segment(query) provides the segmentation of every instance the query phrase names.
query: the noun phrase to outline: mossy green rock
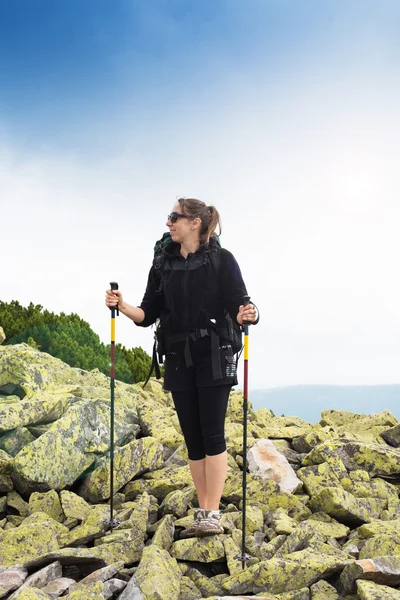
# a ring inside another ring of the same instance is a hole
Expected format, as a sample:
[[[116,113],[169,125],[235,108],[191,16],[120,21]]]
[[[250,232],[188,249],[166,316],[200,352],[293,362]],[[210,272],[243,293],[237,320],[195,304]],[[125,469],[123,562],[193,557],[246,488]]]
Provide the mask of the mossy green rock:
[[[26,588],[22,590],[20,594],[18,596],[19,600],[49,600],[50,596],[39,588],[31,587],[30,588]]]
[[[163,600],[178,600],[180,591],[180,580],[182,575],[176,560],[166,551],[154,545],[150,545],[144,549],[141,560],[135,574],[135,578],[140,588],[146,599]]]
[[[274,558],[249,567],[240,574],[227,578],[222,585],[224,590],[234,595],[249,593],[267,592],[273,595],[287,592],[310,586],[319,579],[342,570],[345,563],[342,557],[304,554],[297,560],[292,560],[280,558]]]
[[[170,492],[193,484],[193,482],[188,465],[181,467],[174,466],[165,467],[145,474],[142,479],[136,480],[128,483],[122,490],[127,500],[131,500],[145,491],[154,496],[161,502]]]
[[[400,454],[400,450],[390,447],[385,444],[364,443],[355,441],[329,441],[317,445],[307,456],[303,463],[304,466],[325,462],[328,457],[337,456],[341,459],[348,470],[362,469],[368,472],[370,476],[383,475],[391,475],[399,473]]]
[[[160,506],[160,514],[163,515],[167,514],[171,514],[178,518],[184,516],[187,511],[188,506],[192,501],[194,497],[195,492],[195,488],[191,486],[181,490],[176,490],[171,492],[165,497]]]
[[[18,564],[23,564],[27,561],[40,555],[58,550],[59,546],[56,538],[52,529],[44,527],[42,524],[37,525],[33,524],[31,525],[22,525],[19,527],[0,532],[0,542],[2,555],[1,560],[2,565],[7,566],[12,566]]]
[[[64,514],[67,519],[76,519],[80,521],[84,520],[87,515],[88,515],[92,508],[85,500],[76,494],[72,492],[63,489],[60,493],[60,498],[62,509]]]
[[[400,445],[400,425],[396,425],[396,426],[390,428],[386,430],[381,433],[381,437],[389,444],[394,447],[399,447]]]
[[[225,552],[222,535],[217,535],[204,538],[191,538],[178,540],[171,545],[171,556],[179,560],[193,561],[205,563],[224,560]]]
[[[156,545],[161,548],[169,552],[172,544],[174,540],[175,526],[175,520],[172,514],[168,514],[161,518],[159,523],[152,539],[152,544]]]
[[[357,587],[358,597],[362,600],[400,600],[400,590],[392,589],[394,588],[384,585],[379,585],[372,582],[359,580],[361,581],[357,581]]]
[[[378,499],[366,498],[359,499],[342,489],[334,487],[327,487],[315,495],[311,500],[309,504],[310,508],[315,512],[319,511],[324,512],[335,518],[340,522],[348,524],[357,524],[369,522],[374,519],[379,518],[380,514],[387,506],[387,501]]]
[[[341,460],[335,463],[324,462],[318,465],[300,468],[296,474],[303,483],[306,491],[312,496],[318,493],[327,487],[341,487],[341,480],[349,476]]]
[[[31,515],[31,510],[29,504],[23,500],[23,498],[15,491],[13,490],[7,493],[7,506],[17,511],[19,515],[24,517]]]
[[[48,493],[42,493],[36,492],[32,493],[29,499],[29,506],[32,513],[37,512],[44,512],[57,521],[61,523],[64,521],[65,516],[63,512],[59,496],[55,490],[50,490]]]
[[[3,450],[0,449],[0,474],[8,474],[12,472],[14,463],[13,458],[7,453]]]
[[[320,580],[311,586],[310,590],[311,594],[310,600],[340,600],[340,595],[334,587],[324,580]]]
[[[52,518],[46,513],[38,511],[23,519],[23,526],[33,525],[39,527],[45,528],[51,530],[58,543],[60,547],[63,545],[63,541],[65,537],[69,533],[69,529],[65,525],[60,523]]]
[[[69,600],[104,600],[103,590],[104,590],[104,582],[97,582],[91,585],[82,586],[77,590],[67,595]]]
[[[400,530],[400,518],[395,520],[390,521],[370,520],[372,521],[363,525],[358,528],[358,534],[361,539],[372,538],[370,537],[385,535],[392,535],[398,533]]]
[[[7,452],[9,455],[14,457],[24,446],[30,443],[35,440],[35,436],[25,427],[19,427],[1,435],[0,440],[0,448]]]
[[[278,534],[285,534],[287,535],[295,531],[298,526],[298,522],[287,514],[285,510],[281,509],[276,509],[278,510],[272,512],[268,518],[268,522],[270,527]]]
[[[114,453],[114,489],[119,490],[129,481],[134,477],[147,471],[160,467],[162,463],[162,455],[163,449],[161,445],[155,438],[150,437],[146,437],[138,440],[134,440],[121,448],[117,448]],[[106,456],[100,461],[100,465],[84,480],[79,493],[88,501],[94,503],[108,499],[110,496],[110,470],[111,466],[110,461]]]
[[[317,512],[310,516],[304,523],[306,523],[312,528],[327,538],[331,537],[337,539],[343,538],[349,534],[350,528],[340,523],[327,514],[322,512]]]
[[[396,555],[400,554],[400,530],[394,531],[390,534],[385,534],[377,535],[368,539],[366,541],[359,554],[360,559],[377,557],[382,556]]]
[[[141,428],[145,435],[151,436],[157,439],[163,446],[165,450],[164,458],[168,458],[184,441],[183,435],[177,431],[173,424],[172,419],[174,415],[174,410],[161,405],[157,402],[147,398],[142,400],[138,406],[138,412]]]

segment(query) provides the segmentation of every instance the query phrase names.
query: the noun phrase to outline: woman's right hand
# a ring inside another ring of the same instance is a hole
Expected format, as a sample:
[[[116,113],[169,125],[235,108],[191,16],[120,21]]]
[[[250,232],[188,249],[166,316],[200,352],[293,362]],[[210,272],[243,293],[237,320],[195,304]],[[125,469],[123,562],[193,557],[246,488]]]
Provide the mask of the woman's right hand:
[[[123,297],[121,291],[108,289],[106,292],[105,302],[106,306],[111,307],[116,307],[117,303],[120,307],[123,305]]]

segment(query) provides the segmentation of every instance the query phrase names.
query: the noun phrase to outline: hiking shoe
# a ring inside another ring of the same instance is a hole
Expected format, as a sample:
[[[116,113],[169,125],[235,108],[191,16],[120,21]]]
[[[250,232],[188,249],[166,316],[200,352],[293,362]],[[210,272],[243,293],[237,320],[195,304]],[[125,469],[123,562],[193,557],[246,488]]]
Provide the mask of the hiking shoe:
[[[196,537],[203,537],[213,535],[223,534],[224,530],[221,524],[221,517],[219,511],[204,510],[205,516],[201,518],[197,526],[196,533],[195,532]]]
[[[181,538],[185,538],[196,537],[196,533],[199,525],[200,520],[205,516],[205,509],[196,508],[194,512],[194,523],[189,527],[181,532],[180,537]]]

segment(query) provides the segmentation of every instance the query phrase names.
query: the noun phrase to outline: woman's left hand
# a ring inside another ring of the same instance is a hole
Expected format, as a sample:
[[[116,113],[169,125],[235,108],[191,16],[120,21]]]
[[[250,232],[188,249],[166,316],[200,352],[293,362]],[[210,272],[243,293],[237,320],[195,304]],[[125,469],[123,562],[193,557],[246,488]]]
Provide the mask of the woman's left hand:
[[[247,306],[242,305],[239,307],[239,311],[236,318],[239,325],[243,326],[243,321],[252,322],[256,321],[257,317],[257,309],[251,304],[245,305]]]

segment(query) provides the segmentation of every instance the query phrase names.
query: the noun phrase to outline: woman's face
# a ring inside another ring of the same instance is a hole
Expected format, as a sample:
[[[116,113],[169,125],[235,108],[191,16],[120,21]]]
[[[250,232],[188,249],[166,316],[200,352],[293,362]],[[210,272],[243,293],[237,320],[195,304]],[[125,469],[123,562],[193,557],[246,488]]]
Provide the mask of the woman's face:
[[[175,221],[175,217],[178,215],[182,215],[181,205],[177,202],[172,209],[171,214],[167,220],[166,224],[170,231],[171,236],[174,241],[180,243],[189,237],[193,236],[194,231],[193,228],[193,219],[186,217],[179,216]],[[172,222],[170,217],[174,220]]]

